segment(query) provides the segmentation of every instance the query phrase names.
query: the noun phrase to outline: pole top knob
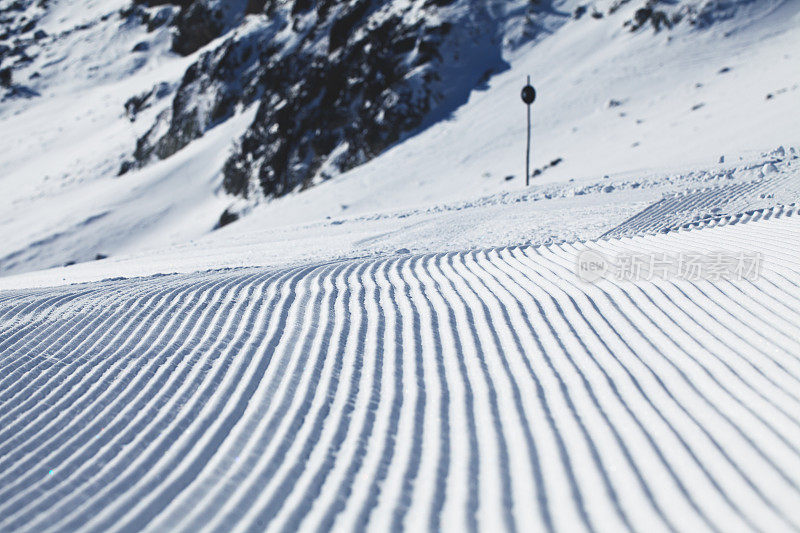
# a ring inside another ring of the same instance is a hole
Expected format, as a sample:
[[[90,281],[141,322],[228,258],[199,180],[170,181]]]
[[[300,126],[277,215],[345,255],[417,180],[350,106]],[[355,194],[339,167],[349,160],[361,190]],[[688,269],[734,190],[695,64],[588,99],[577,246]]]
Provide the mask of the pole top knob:
[[[533,86],[529,83],[521,90],[521,98],[525,104],[530,105],[535,101],[536,96],[536,92]]]

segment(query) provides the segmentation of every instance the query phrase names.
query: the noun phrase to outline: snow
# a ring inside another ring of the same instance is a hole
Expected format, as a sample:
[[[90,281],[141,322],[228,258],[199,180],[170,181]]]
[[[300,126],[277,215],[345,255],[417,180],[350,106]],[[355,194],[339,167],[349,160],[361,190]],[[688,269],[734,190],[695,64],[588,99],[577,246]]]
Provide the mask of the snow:
[[[798,145],[796,118],[798,11],[794,2],[760,2],[749,6],[748,16],[725,21],[701,32],[682,25],[670,32],[630,34],[622,25],[633,5],[599,21],[587,16],[573,22],[554,14],[549,35],[508,53],[509,69],[494,76],[452,115],[365,165],[310,189],[245,210],[252,213],[221,236],[210,233],[222,211],[235,201],[217,190],[220,168],[231,143],[247,125],[250,116],[244,111],[174,160],[116,178],[117,171],[147,119],[132,125],[122,114],[123,101],[161,81],[174,82],[191,59],[169,55],[164,33],[148,36],[157,44],[145,60],[133,60],[130,49],[147,35],[119,23],[114,10],[97,4],[90,12],[60,7],[46,20],[63,27],[110,12],[113,32],[103,23],[67,36],[69,44],[58,47],[60,69],[34,86],[45,98],[0,103],[0,127],[13,133],[0,152],[2,226],[7,236],[0,249],[0,271],[7,275],[93,259],[97,254],[141,263],[143,275],[155,269],[141,257],[170,255],[172,248],[205,250],[208,257],[220,256],[213,249],[235,243],[274,242],[266,257],[255,254],[229,261],[209,261],[208,267],[250,264],[284,266],[317,257],[328,258],[393,252],[399,248],[441,250],[455,235],[460,249],[572,238],[592,238],[608,230],[658,195],[632,195],[628,206],[621,195],[607,220],[589,207],[580,217],[548,216],[562,207],[537,204],[536,211],[543,211],[541,229],[524,220],[525,205],[511,207],[507,215],[484,208],[438,218],[430,213],[451,212],[454,204],[468,206],[490,196],[502,204],[507,194],[523,196],[525,116],[518,92],[527,75],[531,74],[539,96],[534,106],[534,167],[562,159],[534,180],[537,185],[594,182],[606,174],[616,179],[648,180],[656,176],[686,174],[695,168],[712,169],[723,155],[729,167],[762,160],[761,153],[783,145]],[[135,270],[109,265],[112,275],[135,275]],[[399,229],[419,229],[410,239],[401,238]],[[375,222],[391,212],[394,226]],[[487,233],[462,231],[488,223]],[[169,100],[146,112],[154,116]],[[363,247],[363,238],[383,244]],[[55,275],[75,282],[88,278]],[[175,271],[166,260],[158,268]],[[623,105],[606,108],[612,98]],[[100,53],[95,43],[109,41]],[[100,67],[101,77],[87,74]],[[345,219],[346,227],[330,224]],[[98,102],[86,110],[85,101]]]
[[[0,381],[0,524],[7,529],[242,529],[416,528],[526,527],[572,531],[588,529],[791,530],[800,522],[798,398],[800,319],[794,251],[800,243],[800,224],[796,210],[696,231],[618,240],[355,260],[275,271],[250,269],[165,276],[4,293],[0,306],[2,377]],[[763,254],[764,268],[757,280],[582,281],[574,273],[576,257],[588,248],[605,254],[705,252],[709,247]]]
[[[744,13],[702,31],[680,26],[670,32],[631,34],[621,26],[636,4],[603,19],[566,20],[574,2],[557,3],[544,38],[507,51],[508,70],[493,76],[455,112],[360,168],[277,200],[244,201],[220,191],[220,171],[232,143],[251,123],[256,108],[244,109],[165,161],[116,176],[146,120],[131,123],[124,113],[124,101],[162,81],[173,87],[191,60],[168,53],[168,35],[119,25],[121,1],[73,3],[53,0],[43,26],[53,35],[108,14],[110,22],[67,34],[22,72],[43,71],[30,85],[41,97],[0,101],[0,530],[194,530],[431,529],[789,531],[800,528],[800,291],[800,213],[800,139],[797,130],[800,4],[789,1],[744,2]],[[755,279],[602,279],[590,284],[577,277],[576,264],[588,250],[606,257],[725,253],[759,255],[762,269]],[[524,189],[524,109],[518,93],[528,73],[537,87],[534,144],[536,167],[560,158]],[[245,215],[236,223],[211,231],[229,206]],[[147,55],[130,55],[131,47],[146,38],[152,45]],[[166,98],[146,111],[152,119],[170,103]]]

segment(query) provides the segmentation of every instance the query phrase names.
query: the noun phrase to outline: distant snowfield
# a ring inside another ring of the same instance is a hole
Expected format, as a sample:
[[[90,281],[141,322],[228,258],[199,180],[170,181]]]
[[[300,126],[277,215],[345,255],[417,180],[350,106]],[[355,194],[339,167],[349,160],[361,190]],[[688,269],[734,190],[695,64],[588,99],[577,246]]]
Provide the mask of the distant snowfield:
[[[800,145],[758,154],[748,163],[718,165],[693,171],[624,176],[533,186],[528,190],[495,194],[484,197],[420,207],[351,214],[348,206],[340,206],[331,217],[302,219],[312,210],[297,209],[304,201],[303,194],[271,203],[237,223],[190,242],[36,272],[0,277],[0,290],[50,286],[103,280],[108,278],[149,276],[160,274],[258,266],[272,269],[357,258],[376,258],[408,253],[427,253],[601,238],[605,235],[621,237],[676,228],[693,221],[797,202],[800,197]]]
[[[800,527],[800,310],[800,219],[794,210],[766,210],[744,220],[699,230],[620,240],[347,261],[281,270],[242,269],[0,293],[0,528],[7,530],[271,530],[434,529],[581,530],[790,531]],[[605,254],[704,253],[714,250],[761,255],[763,263],[758,279],[618,281],[582,282],[575,274],[576,257],[586,249]]]

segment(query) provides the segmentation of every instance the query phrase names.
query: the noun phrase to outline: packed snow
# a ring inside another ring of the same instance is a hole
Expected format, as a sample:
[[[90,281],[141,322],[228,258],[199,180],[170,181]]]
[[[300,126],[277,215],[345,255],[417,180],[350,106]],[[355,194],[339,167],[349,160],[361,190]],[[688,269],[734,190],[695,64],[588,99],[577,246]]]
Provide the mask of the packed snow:
[[[276,271],[254,268],[5,292],[0,303],[2,374],[0,382],[0,525],[9,530],[213,530],[418,529],[667,530],[795,530],[800,524],[800,400],[796,393],[800,372],[800,269],[795,252],[800,242],[800,219],[796,211],[707,229],[632,239],[343,261]],[[702,253],[714,248],[764,255],[759,279],[621,281],[583,282],[575,274],[575,260],[583,250],[605,253]]]
[[[466,103],[362,166],[279,198],[229,196],[221,186],[223,164],[256,115],[256,106],[244,107],[167,159],[118,175],[138,139],[167,107],[187,67],[218,40],[184,58],[170,52],[170,29],[127,24],[120,12],[129,2],[51,0],[46,8],[31,3],[30,14],[44,13],[33,59],[13,72],[15,87],[0,97],[0,531],[522,530],[527,531],[793,531],[800,529],[800,185],[800,3],[789,0],[700,2],[721,15],[710,26],[629,30],[644,2],[551,2],[535,38],[525,40],[512,24],[503,52],[507,67],[474,89]],[[686,258],[705,258],[705,276],[617,275],[632,258],[683,265]],[[525,109],[518,94],[529,74],[535,86],[532,186],[524,187]],[[124,103],[156,86],[139,120],[131,121]],[[588,279],[582,266],[600,260],[603,273]],[[741,275],[722,274],[747,260],[755,266]],[[240,218],[219,228],[222,212],[236,213]]]

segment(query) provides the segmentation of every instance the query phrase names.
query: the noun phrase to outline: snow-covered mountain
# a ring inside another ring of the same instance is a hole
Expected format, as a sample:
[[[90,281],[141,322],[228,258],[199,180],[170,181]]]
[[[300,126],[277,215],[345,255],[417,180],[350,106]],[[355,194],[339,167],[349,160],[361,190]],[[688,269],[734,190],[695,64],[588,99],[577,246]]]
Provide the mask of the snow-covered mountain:
[[[188,55],[217,38],[222,41],[210,47],[186,71],[170,108],[160,115],[151,129],[138,141],[134,165],[142,165],[155,158],[167,158],[215,125],[231,117],[239,108],[258,103],[257,115],[224,167],[224,189],[233,194],[278,195],[364,163],[424,124],[442,116],[464,103],[474,86],[505,67],[502,56],[504,25],[511,10],[516,17],[535,10],[521,2],[488,3],[461,0],[449,2],[385,2],[362,0],[350,2],[230,2],[192,2],[176,15],[172,50]],[[142,9],[140,16],[146,21],[148,12]]]
[[[259,103],[255,120],[237,143],[223,170],[225,191],[238,195],[279,195],[308,186],[366,162],[414,132],[443,118],[467,101],[469,94],[495,74],[508,68],[503,54],[560,26],[569,16],[570,4],[524,0],[493,2],[468,0],[420,1],[280,2],[223,2],[209,0],[185,3],[169,23],[175,27],[171,50],[188,56],[217,39],[186,71],[170,107],[161,112],[149,131],[138,140],[133,162],[124,162],[122,171],[170,156],[243,107]],[[624,9],[621,25],[634,33],[640,30],[667,31],[684,24],[700,30],[734,16],[753,1],[715,2],[704,1],[650,2],[614,1],[605,6],[578,4],[571,13],[574,20],[586,15],[598,20]],[[147,10],[140,7],[129,14],[145,23],[168,19],[163,7]],[[131,118],[159,92],[158,86],[129,102]]]
[[[0,253],[0,270],[7,274],[213,238],[210,231],[256,209],[251,228],[279,229],[288,224],[324,224],[331,218],[447,205],[520,190],[525,116],[517,94],[527,75],[532,75],[540,95],[534,107],[534,160],[540,184],[629,173],[672,172],[701,165],[759,159],[760,153],[796,142],[797,3],[790,1],[469,1],[305,1],[87,2],[3,0],[0,39],[0,126],[4,132],[0,155],[0,224],[6,234]],[[508,244],[529,240],[530,228],[486,244]],[[588,235],[561,225],[545,238]]]

